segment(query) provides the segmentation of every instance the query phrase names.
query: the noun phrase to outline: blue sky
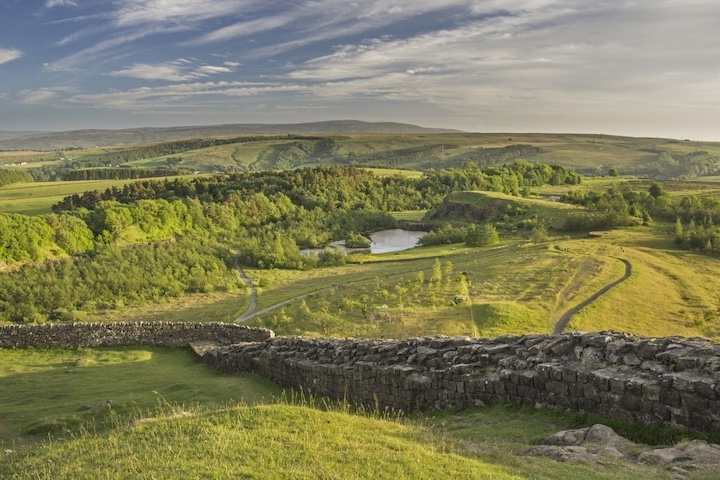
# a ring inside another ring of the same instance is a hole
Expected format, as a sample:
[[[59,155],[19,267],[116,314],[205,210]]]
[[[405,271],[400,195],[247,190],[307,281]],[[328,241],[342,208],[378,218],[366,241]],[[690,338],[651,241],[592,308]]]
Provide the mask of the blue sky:
[[[713,0],[261,0],[0,0],[0,130],[55,130],[239,123],[289,123],[337,119],[403,122],[484,132],[580,132],[720,140],[720,2]]]

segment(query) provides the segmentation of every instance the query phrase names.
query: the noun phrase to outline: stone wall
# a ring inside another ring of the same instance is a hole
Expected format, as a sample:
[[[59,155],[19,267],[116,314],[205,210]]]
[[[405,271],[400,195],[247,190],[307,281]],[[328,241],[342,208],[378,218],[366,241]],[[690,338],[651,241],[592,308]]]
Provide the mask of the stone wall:
[[[720,431],[720,345],[701,339],[667,338],[652,339],[610,332],[552,335],[507,336],[491,340],[484,339],[433,337],[396,341],[338,340],[279,337],[262,342],[228,346],[208,351],[201,356],[203,360],[226,372],[255,372],[285,386],[297,388],[320,395],[383,408],[402,410],[470,407],[499,402],[512,402],[539,407],[569,409],[649,424],[681,425],[703,430]]]
[[[129,322],[128,322],[120,323],[69,323],[26,325],[0,325],[0,348],[25,348],[29,347],[42,348],[68,346],[102,346],[149,345],[175,347],[187,347],[192,342],[210,341],[225,345],[247,342],[260,342],[274,337],[274,332],[261,328],[252,328],[240,325],[214,322],[210,323]]]

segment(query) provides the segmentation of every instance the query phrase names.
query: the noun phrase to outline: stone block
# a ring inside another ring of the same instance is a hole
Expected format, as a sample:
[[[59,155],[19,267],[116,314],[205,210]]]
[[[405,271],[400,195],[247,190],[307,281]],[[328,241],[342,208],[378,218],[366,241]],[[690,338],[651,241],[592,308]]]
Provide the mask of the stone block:
[[[562,382],[554,381],[552,380],[545,383],[545,389],[546,391],[556,395],[567,395],[569,390],[568,385]]]

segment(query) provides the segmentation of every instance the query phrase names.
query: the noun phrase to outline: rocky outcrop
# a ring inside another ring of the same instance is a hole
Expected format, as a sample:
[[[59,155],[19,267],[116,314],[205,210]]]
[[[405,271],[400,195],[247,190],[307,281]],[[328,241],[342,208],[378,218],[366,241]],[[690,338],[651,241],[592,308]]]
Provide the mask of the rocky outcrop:
[[[233,324],[215,322],[201,323],[157,322],[123,322],[119,323],[68,323],[29,325],[0,325],[0,348],[25,348],[29,347],[44,348],[70,346],[83,346],[88,347],[101,346],[146,345],[174,347],[186,347],[195,342],[210,341],[224,345],[234,344],[242,342],[258,342],[274,337],[274,332],[263,328],[254,328]]]
[[[468,203],[454,200],[455,196],[451,194],[447,196],[432,214],[427,217],[430,219],[440,220],[463,219],[477,221],[484,221],[490,218],[495,217],[504,212],[508,202],[503,200],[497,199],[484,206],[478,206]]]
[[[470,407],[499,402],[510,402],[540,407],[583,411],[607,417],[652,424],[679,425],[702,430],[720,431],[720,345],[701,339],[667,338],[647,338],[611,332],[510,336],[488,339],[431,337],[394,341],[312,339],[300,337],[280,337],[257,343],[248,343],[207,350],[202,356],[203,360],[226,372],[255,372],[285,386],[299,388],[320,395],[386,409],[403,410]]]
[[[720,465],[720,445],[697,440],[669,448],[651,449],[629,441],[615,433],[612,429],[604,425],[598,424],[591,427],[582,429],[562,431],[548,437],[540,445],[532,447],[524,453],[531,455],[546,456],[561,462],[577,461],[602,464],[609,460],[615,459],[633,463],[639,463],[664,467],[672,466],[673,478],[686,478],[683,474],[690,470],[716,468]]]

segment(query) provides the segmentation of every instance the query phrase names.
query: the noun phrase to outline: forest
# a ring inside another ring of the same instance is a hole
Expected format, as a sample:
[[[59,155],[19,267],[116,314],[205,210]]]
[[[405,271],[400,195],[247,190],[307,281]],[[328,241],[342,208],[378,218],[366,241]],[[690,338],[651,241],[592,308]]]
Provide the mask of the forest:
[[[112,168],[109,167],[105,168],[74,169],[62,172],[61,176],[63,181],[107,180],[114,179],[133,179],[174,176],[187,175],[192,172],[182,169],[160,168],[151,169],[149,168],[122,168],[124,167]]]
[[[141,181],[117,188],[70,196],[53,207],[53,214],[35,217],[13,214],[0,214],[1,260],[13,269],[0,276],[0,317],[10,321],[35,321],[68,317],[64,312],[84,311],[200,291],[225,290],[240,287],[231,262],[233,248],[239,247],[239,259],[244,265],[262,268],[306,269],[344,264],[346,255],[328,251],[312,257],[300,255],[300,248],[322,246],[335,239],[358,241],[363,234],[398,226],[390,211],[429,209],[437,206],[448,193],[461,190],[493,190],[517,195],[522,187],[545,184],[579,184],[580,176],[562,167],[518,162],[503,167],[430,170],[417,179],[397,175],[380,178],[369,171],[353,167],[324,166],[291,171],[243,173],[220,176]],[[492,232],[474,232],[475,243],[494,242]],[[68,285],[84,284],[75,291]]]
[[[11,184],[15,183],[28,182],[32,182],[33,180],[32,176],[26,172],[21,170],[16,170],[0,169],[0,187]]]

